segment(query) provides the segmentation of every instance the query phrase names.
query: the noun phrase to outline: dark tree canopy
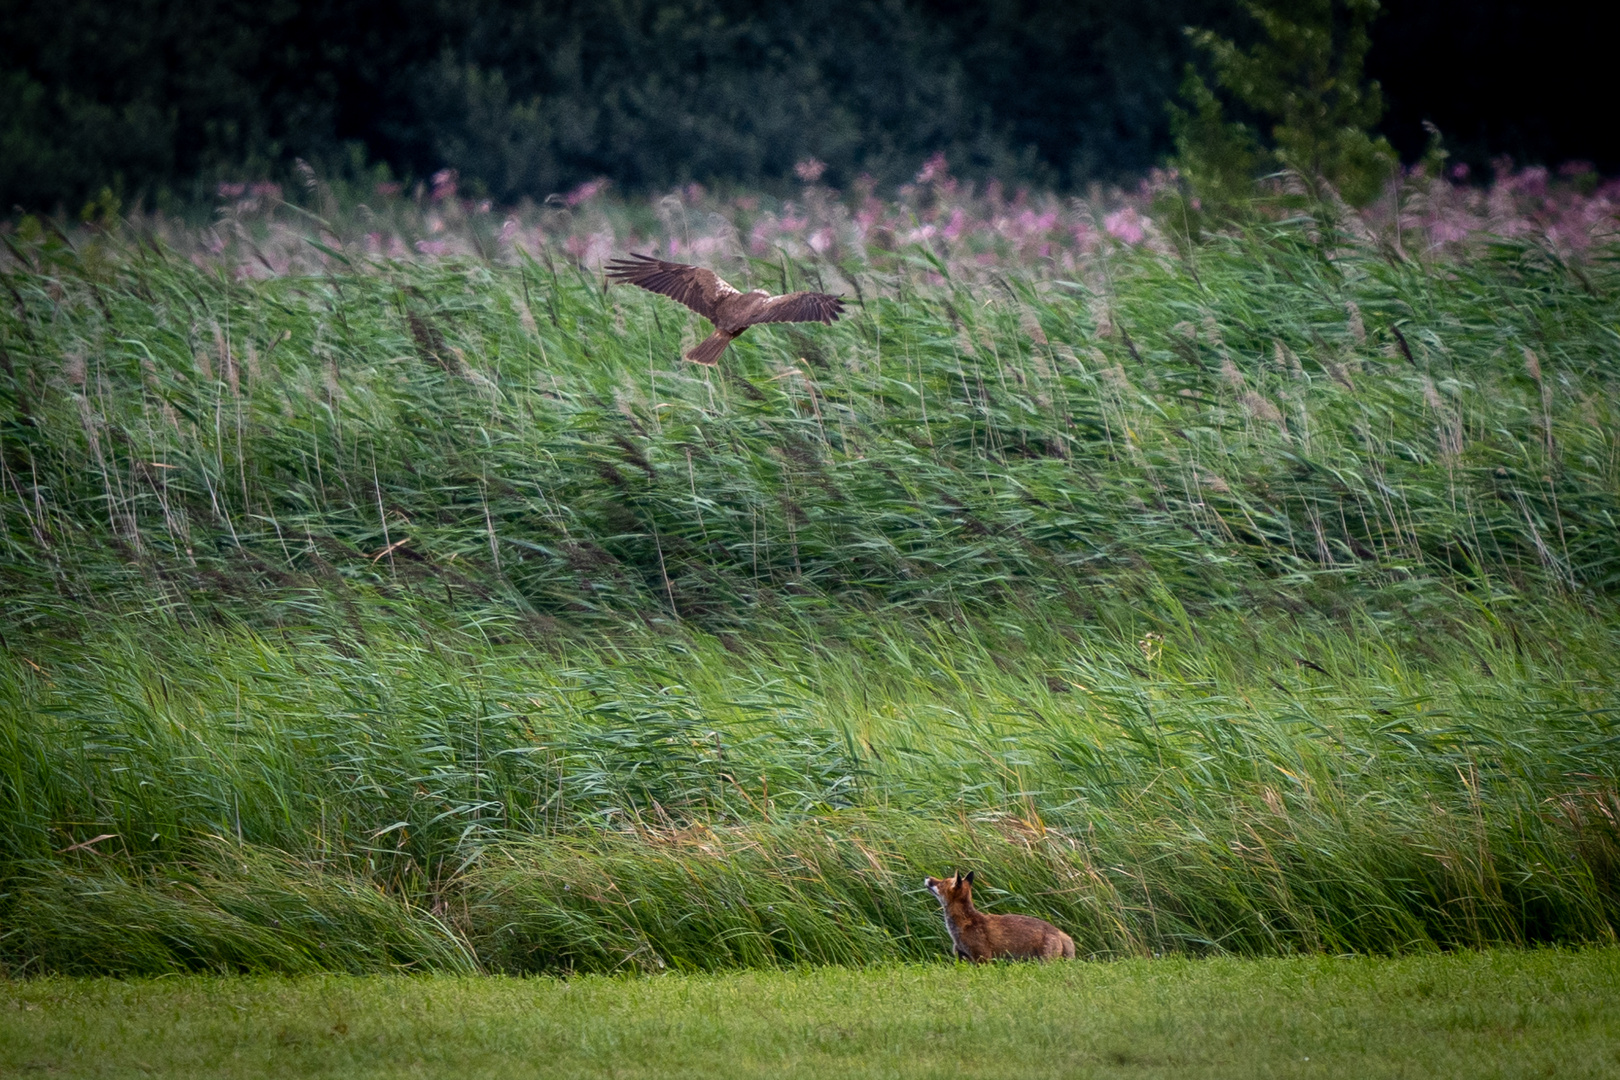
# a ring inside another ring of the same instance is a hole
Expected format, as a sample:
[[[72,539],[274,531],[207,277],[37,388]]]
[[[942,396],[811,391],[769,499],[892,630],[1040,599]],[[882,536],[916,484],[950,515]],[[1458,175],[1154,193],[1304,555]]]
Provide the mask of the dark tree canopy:
[[[1161,159],[1169,144],[1166,109],[1191,53],[1180,28],[1191,23],[1242,35],[1237,5],[1219,0],[995,0],[972,6],[929,0],[852,0],[834,5],[785,0],[767,6],[741,0],[167,0],[0,0],[0,207],[72,205],[110,183],[127,198],[164,192],[183,200],[206,194],[218,180],[285,173],[296,156],[330,169],[385,162],[397,176],[420,176],[447,165],[497,199],[538,198],[602,174],[629,192],[693,180],[755,184],[790,177],[793,163],[811,155],[828,163],[827,180],[841,187],[865,172],[887,183],[905,178],[932,152],[945,150],[955,172],[1067,187],[1137,175]],[[1403,152],[1422,145],[1421,119],[1433,119],[1478,160],[1505,150],[1527,159],[1593,158],[1612,169],[1616,163],[1609,129],[1573,122],[1582,103],[1538,82],[1560,20],[1544,4],[1393,1],[1377,28],[1370,65],[1393,107],[1384,129]]]

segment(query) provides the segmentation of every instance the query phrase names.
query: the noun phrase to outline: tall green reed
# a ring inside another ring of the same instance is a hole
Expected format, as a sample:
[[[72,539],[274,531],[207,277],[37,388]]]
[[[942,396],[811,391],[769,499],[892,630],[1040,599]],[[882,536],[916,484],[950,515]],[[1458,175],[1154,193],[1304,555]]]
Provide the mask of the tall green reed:
[[[850,318],[829,328],[757,330],[714,372],[682,367],[677,350],[696,323],[656,298],[611,290],[575,268],[452,262],[358,264],[342,275],[238,283],[147,246],[31,249],[6,274],[1,593],[6,678],[0,704],[0,956],[21,969],[481,967],[518,970],[862,961],[938,950],[940,931],[915,879],[960,860],[980,867],[992,901],[1059,917],[1088,952],[1374,950],[1611,937],[1620,875],[1613,692],[1616,474],[1611,281],[1600,263],[1578,277],[1526,247],[1443,266],[1394,261],[1284,224],[1167,259],[1141,251],[1097,260],[1084,281],[988,276],[938,262],[843,268],[861,288]],[[834,267],[752,264],[743,274],[788,286]]]

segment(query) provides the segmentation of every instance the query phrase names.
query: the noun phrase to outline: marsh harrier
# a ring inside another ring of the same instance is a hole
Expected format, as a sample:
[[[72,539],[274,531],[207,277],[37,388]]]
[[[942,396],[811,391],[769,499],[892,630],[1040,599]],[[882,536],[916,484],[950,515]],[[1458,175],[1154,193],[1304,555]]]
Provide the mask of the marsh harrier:
[[[629,284],[672,298],[709,320],[716,327],[712,334],[686,354],[687,361],[713,366],[730,342],[754,324],[777,322],[834,322],[843,312],[842,298],[828,294],[803,291],[774,296],[761,289],[741,293],[711,271],[695,266],[663,261],[647,255],[633,255],[626,259],[617,259],[607,265],[608,279]]]

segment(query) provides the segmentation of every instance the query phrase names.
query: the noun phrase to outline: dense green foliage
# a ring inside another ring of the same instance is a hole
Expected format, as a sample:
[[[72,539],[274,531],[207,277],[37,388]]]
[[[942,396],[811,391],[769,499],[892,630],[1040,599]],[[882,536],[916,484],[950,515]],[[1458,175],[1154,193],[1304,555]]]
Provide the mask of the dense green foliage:
[[[1364,79],[1365,58],[1371,44],[1370,25],[1381,7],[1376,0],[1275,0],[1265,3],[1249,0],[1243,5],[1262,29],[1261,41],[1246,49],[1208,29],[1189,30],[1189,35],[1210,58],[1218,85],[1264,121],[1262,131],[1271,145],[1272,165],[1291,169],[1308,184],[1327,183],[1358,207],[1381,194],[1397,163],[1389,141],[1370,135],[1384,115],[1381,87]],[[1238,184],[1254,173],[1256,138],[1247,126],[1226,122],[1219,100],[1190,64],[1182,90],[1191,111],[1175,110],[1172,125],[1178,148],[1177,162],[1203,197],[1231,204],[1247,193]]]
[[[1500,246],[1474,261],[1426,265],[1318,234],[1316,222],[1282,222],[1170,255],[1105,248],[1074,282],[1001,272],[978,282],[922,251],[868,265],[749,263],[733,276],[771,286],[843,278],[851,316],[831,327],[756,329],[711,372],[678,361],[699,320],[568,265],[331,260],[326,274],[243,282],[138,238],[36,236],[4,274],[0,527],[0,956],[17,970],[699,968],[941,955],[944,931],[919,878],[963,863],[988,882],[982,902],[1056,918],[1085,953],[1393,951],[1494,942],[1609,941],[1620,906],[1620,736],[1614,721],[1620,556],[1614,264],[1567,268],[1532,248]]]
[[[1466,952],[1395,959],[1144,960],[1105,965],[885,966],[858,972],[833,968],[635,979],[587,976],[570,979],[172,977],[159,980],[43,979],[0,983],[0,1072],[30,1074],[250,1077],[692,1077],[1231,1077],[1504,1076],[1607,1077],[1620,1061],[1620,1017],[1612,1006],[1620,958],[1613,948],[1581,951]]]
[[[1210,0],[1159,0],[1127,6],[1042,2],[963,8],[921,0],[754,4],[725,0],[681,0],[677,3],[507,0],[243,4],[235,0],[111,4],[82,0],[51,6],[5,0],[0,9],[0,207],[78,205],[110,183],[127,199],[166,189],[182,199],[207,198],[218,180],[284,178],[297,154],[337,172],[354,154],[415,178],[452,166],[498,199],[542,198],[601,174],[632,190],[697,180],[748,183],[789,177],[795,161],[818,156],[841,187],[865,171],[889,183],[909,177],[927,156],[944,150],[961,171],[1027,180],[1124,176],[1146,170],[1164,148],[1165,102],[1186,52],[1179,27],[1211,18]]]
[[[449,166],[497,201],[544,197],[604,175],[628,192],[694,181],[742,184],[783,181],[804,157],[827,161],[829,182],[846,189],[865,171],[885,184],[906,180],[928,156],[944,150],[960,176],[1078,187],[1139,176],[1172,149],[1166,110],[1192,52],[1181,30],[1194,25],[1247,45],[1257,28],[1235,5],[1217,0],[1145,0],[1127,5],[1073,0],[1006,0],[969,6],[918,0],[753,4],[722,0],[538,3],[534,0],[269,2],[224,1],[0,0],[0,207],[76,211],[108,185],[127,205],[206,204],[220,181],[290,180],[296,156],[369,183],[379,164],[412,181]],[[1573,19],[1509,0],[1395,5],[1374,27],[1369,64],[1392,104],[1384,131],[1410,161],[1421,153],[1427,119],[1477,168],[1501,152],[1552,164],[1577,156],[1617,167],[1609,129],[1588,123],[1578,102],[1603,100],[1607,12],[1580,12],[1581,34],[1565,33]]]

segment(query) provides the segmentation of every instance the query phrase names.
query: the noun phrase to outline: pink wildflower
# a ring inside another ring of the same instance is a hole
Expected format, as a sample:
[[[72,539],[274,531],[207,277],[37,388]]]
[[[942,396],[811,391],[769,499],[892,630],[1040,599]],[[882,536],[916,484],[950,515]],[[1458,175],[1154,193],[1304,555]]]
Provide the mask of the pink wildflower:
[[[610,182],[606,177],[599,177],[582,183],[563,197],[564,204],[571,208],[590,202],[606,189]]]
[[[1548,171],[1545,167],[1535,166],[1523,170],[1509,180],[1510,188],[1533,198],[1544,197],[1547,191]]]
[[[813,184],[820,180],[826,169],[826,163],[811,157],[800,161],[794,166],[794,172],[801,181],[808,184]]]
[[[948,168],[945,154],[941,151],[931,156],[916,175],[916,182],[920,184],[931,184],[948,176]]]
[[[588,236],[572,235],[567,238],[564,244],[565,250],[580,263],[590,265],[600,265],[612,253],[614,238],[612,232],[592,234]]]
[[[749,241],[750,251],[756,255],[763,255],[771,249],[774,236],[781,230],[777,218],[768,212],[755,221],[750,232]]]
[[[1177,193],[1179,189],[1179,170],[1154,168],[1150,170],[1150,174],[1139,183],[1139,193],[1143,198],[1151,199],[1163,193]]]
[[[1433,242],[1437,245],[1461,242],[1468,237],[1470,230],[1467,222],[1450,216],[1437,217],[1428,223],[1428,231]]]
[[[432,198],[436,201],[442,201],[456,197],[459,174],[457,170],[450,168],[438,170],[431,178],[432,188]]]
[[[1145,236],[1145,225],[1147,220],[1131,207],[1126,207],[1106,216],[1104,220],[1104,228],[1107,233],[1128,245],[1135,245],[1141,243]]]

